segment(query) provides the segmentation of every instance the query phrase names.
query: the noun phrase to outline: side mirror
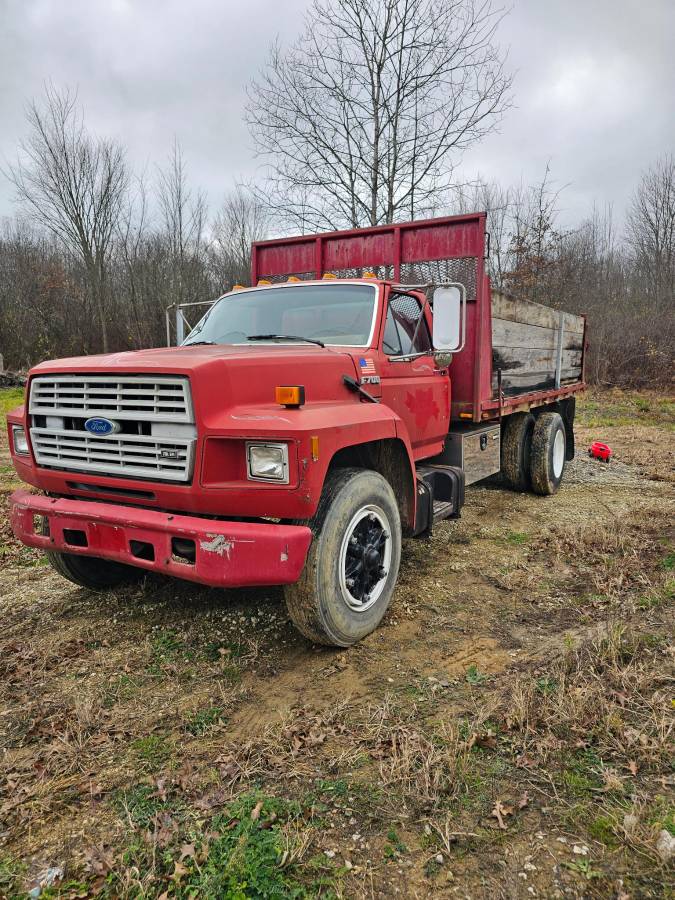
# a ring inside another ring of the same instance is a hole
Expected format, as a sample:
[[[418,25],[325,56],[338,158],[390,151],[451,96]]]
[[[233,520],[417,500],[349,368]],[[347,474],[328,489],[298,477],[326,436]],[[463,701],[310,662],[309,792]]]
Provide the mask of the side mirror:
[[[454,284],[436,288],[433,295],[433,345],[435,350],[440,351],[457,352],[464,348],[466,329],[466,313],[465,292],[464,285]]]

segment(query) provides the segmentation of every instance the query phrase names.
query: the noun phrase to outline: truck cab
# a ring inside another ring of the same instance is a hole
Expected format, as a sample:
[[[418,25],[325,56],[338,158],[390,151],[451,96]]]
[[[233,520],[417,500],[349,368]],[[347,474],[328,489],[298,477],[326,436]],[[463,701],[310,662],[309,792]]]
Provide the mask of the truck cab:
[[[460,515],[466,483],[494,474],[504,462],[500,448],[507,442],[509,467],[519,476],[528,468],[547,494],[558,487],[569,451],[569,399],[582,383],[581,377],[553,387],[553,391],[494,395],[490,361],[490,295],[480,258],[472,257],[476,273],[463,283],[440,278],[412,286],[378,271],[380,257],[393,251],[376,238],[396,234],[399,271],[406,254],[429,254],[429,235],[436,252],[446,253],[476,249],[484,239],[484,217],[437,220],[427,235],[428,224],[301,238],[253,245],[252,287],[232,290],[215,301],[179,346],[51,361],[30,370],[25,404],[8,415],[11,457],[21,478],[40,492],[18,491],[12,496],[11,521],[15,534],[27,544],[43,548],[56,571],[77,584],[104,591],[151,571],[215,586],[283,584],[289,614],[302,633],[318,643],[348,646],[371,632],[383,618],[395,590],[403,537],[428,535],[436,520]],[[374,267],[325,268],[330,246],[337,247],[344,261],[362,263],[367,250]],[[530,463],[535,432],[545,443],[546,460]],[[319,268],[312,272],[302,271],[308,245]]]

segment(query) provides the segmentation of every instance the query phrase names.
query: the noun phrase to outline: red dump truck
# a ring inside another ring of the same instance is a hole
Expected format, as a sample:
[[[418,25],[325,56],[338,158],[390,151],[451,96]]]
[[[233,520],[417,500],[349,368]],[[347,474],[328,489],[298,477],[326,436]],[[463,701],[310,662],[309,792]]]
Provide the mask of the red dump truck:
[[[438,520],[460,515],[466,486],[500,472],[507,487],[553,495],[574,452],[575,394],[584,387],[585,319],[492,292],[485,270],[486,217],[477,214],[254,243],[251,285],[218,298],[180,346],[49,361],[30,370],[25,404],[8,415],[10,450],[19,477],[40,491],[17,490],[11,498],[11,525],[19,540],[45,550],[55,571],[79,585],[104,591],[151,571],[212,586],[283,585],[290,617],[304,635],[319,643],[347,647],[373,630],[383,617],[396,587],[402,538],[428,535]]]

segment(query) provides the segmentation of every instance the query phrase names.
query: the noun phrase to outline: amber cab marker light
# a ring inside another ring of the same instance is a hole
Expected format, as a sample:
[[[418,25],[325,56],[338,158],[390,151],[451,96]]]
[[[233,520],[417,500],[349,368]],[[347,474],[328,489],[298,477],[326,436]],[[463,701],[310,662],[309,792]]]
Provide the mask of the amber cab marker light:
[[[310,437],[310,442],[312,459],[315,463],[319,458],[319,438],[316,434]]]
[[[294,275],[292,275],[288,277],[287,282],[290,283],[296,283],[301,281],[301,279]]]
[[[323,274],[322,279],[325,280],[333,280],[337,278],[336,274],[329,272],[327,272]]]
[[[237,291],[246,289],[245,288],[245,286],[240,284],[236,284],[232,286],[232,291]]]
[[[265,286],[272,285],[270,281],[266,279],[259,279],[256,286]]]
[[[305,391],[304,386],[276,386],[275,391],[275,397],[277,403],[288,408],[297,408],[301,406],[305,403]]]
[[[370,271],[365,271],[367,272],[364,272],[362,277],[365,278],[372,279],[376,278],[376,276],[374,272]]]

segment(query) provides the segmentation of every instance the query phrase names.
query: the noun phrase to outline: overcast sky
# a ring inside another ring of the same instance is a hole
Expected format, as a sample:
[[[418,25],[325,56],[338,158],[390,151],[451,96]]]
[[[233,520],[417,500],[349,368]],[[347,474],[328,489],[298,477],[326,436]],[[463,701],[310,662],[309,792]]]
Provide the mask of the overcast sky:
[[[42,92],[44,81],[77,87],[89,129],[119,138],[128,149],[130,161],[139,170],[165,160],[175,134],[182,146],[193,183],[204,188],[213,208],[238,179],[254,177],[257,165],[243,118],[246,84],[264,62],[268,46],[275,36],[288,43],[299,31],[306,0],[0,0],[0,165],[14,158],[25,129],[25,103]],[[594,202],[613,204],[619,219],[641,170],[662,153],[675,151],[675,0],[516,0],[499,29],[499,40],[509,51],[508,66],[516,73],[513,109],[507,113],[499,134],[490,137],[464,154],[463,171],[469,176],[477,174],[506,183],[540,179],[548,160],[557,185],[568,185],[560,200],[564,221],[570,224],[590,211]],[[13,213],[12,189],[0,174],[0,216]]]

